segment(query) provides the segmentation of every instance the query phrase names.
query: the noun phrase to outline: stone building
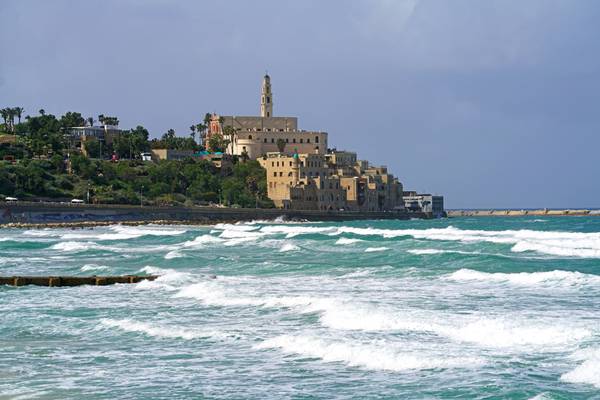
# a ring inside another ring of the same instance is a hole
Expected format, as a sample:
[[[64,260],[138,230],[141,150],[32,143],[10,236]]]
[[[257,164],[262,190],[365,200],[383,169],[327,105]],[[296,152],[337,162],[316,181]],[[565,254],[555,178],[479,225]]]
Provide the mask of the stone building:
[[[257,159],[270,152],[281,152],[290,155],[295,153],[302,154],[325,154],[328,146],[328,132],[316,131],[309,131],[298,129],[298,118],[287,116],[273,116],[273,96],[269,74],[265,75],[262,84],[260,103],[260,116],[221,116],[213,114],[207,131],[206,144],[212,135],[219,134],[223,135],[224,128],[230,126],[236,131],[232,137],[224,137],[231,141],[227,152],[234,155],[246,154],[251,159]]]
[[[402,184],[392,175],[387,173],[387,167],[369,167],[367,162],[356,160],[356,153],[348,152],[332,152],[328,154],[296,154],[290,155],[274,152],[265,154],[259,161],[266,170],[268,190],[268,195],[278,208],[295,209],[372,211],[397,210],[405,208],[402,196]]]

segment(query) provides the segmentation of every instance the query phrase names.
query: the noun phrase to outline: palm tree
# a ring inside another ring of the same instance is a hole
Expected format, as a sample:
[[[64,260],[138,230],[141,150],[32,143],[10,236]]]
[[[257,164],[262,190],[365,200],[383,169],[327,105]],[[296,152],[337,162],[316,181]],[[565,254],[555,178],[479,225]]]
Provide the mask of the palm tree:
[[[44,116],[45,114],[45,110],[44,109],[40,109],[39,112],[40,115]]]
[[[7,123],[8,119],[8,109],[6,108],[4,108],[0,110],[0,114],[2,117],[4,121],[5,129],[9,128],[8,127]]]
[[[98,116],[98,121],[103,125],[105,125],[105,119],[106,119],[104,115],[105,114],[101,114],[99,115]]]
[[[88,116],[87,121],[90,127],[92,127],[94,123],[94,119],[93,117],[89,117]]]
[[[198,140],[199,144],[204,144],[204,140],[206,135],[206,131],[207,125],[206,125],[202,123],[198,123],[200,124],[196,124],[196,130],[198,134]]]
[[[196,125],[191,125],[190,127],[190,131],[191,131],[190,135],[193,141],[196,142],[195,138],[196,132]]]
[[[6,108],[7,118],[8,126],[8,130],[12,133],[14,133],[14,118],[16,115],[16,109],[14,108]]]
[[[234,152],[234,146],[235,138],[237,131],[234,127],[228,125],[223,128],[223,135],[228,137],[229,142],[231,145],[231,154],[235,153]]]
[[[22,115],[24,111],[24,108],[20,107],[17,107],[13,110],[15,110],[17,118],[18,118],[18,122],[20,125],[21,121]]]

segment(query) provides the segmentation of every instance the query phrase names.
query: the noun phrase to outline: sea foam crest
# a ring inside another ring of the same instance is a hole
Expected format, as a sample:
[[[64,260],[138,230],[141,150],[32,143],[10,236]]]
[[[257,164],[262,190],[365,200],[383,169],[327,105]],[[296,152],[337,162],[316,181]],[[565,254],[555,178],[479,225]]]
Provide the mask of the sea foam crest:
[[[490,273],[478,271],[470,269],[459,269],[446,277],[446,279],[457,281],[468,281],[491,282],[507,283],[526,286],[543,284],[572,286],[577,285],[600,284],[600,276],[582,273],[575,271],[554,270],[552,271],[541,272],[497,273]]]
[[[365,253],[377,252],[381,252],[389,250],[389,248],[387,247],[369,247],[364,250]]]
[[[339,238],[335,243],[337,245],[347,245],[357,243],[362,241],[361,239],[353,238],[349,238],[341,237],[343,238]]]
[[[319,234],[334,233],[337,229],[334,227],[325,227],[305,226],[283,225],[271,225],[267,226],[263,226],[260,230],[263,234],[285,234],[287,238],[292,238],[300,235],[315,234]]]
[[[589,349],[585,349],[578,352],[572,358],[583,360],[583,362],[571,371],[565,373],[561,376],[561,380],[566,382],[590,384],[600,389],[600,348],[591,348]]]
[[[289,335],[282,335],[267,340],[255,346],[255,349],[279,349],[286,354],[295,354],[305,357],[312,357],[321,359],[326,362],[341,362],[349,366],[375,370],[400,371],[419,369],[452,368],[467,368],[479,366],[484,363],[482,359],[474,357],[448,357],[418,354],[414,355],[403,352],[392,344],[381,341],[377,344],[363,343],[356,341],[331,341],[311,336]]]
[[[81,239],[88,240],[125,240],[137,238],[148,235],[149,236],[169,236],[180,235],[186,232],[186,230],[167,228],[161,228],[149,225],[147,226],[132,226],[115,225],[108,227],[108,232],[101,229],[87,230],[81,230],[60,234],[61,238],[67,240]]]
[[[97,249],[101,247],[97,243],[91,242],[85,242],[68,241],[64,242],[60,242],[55,244],[50,247],[51,249],[66,252],[72,252],[83,251],[91,249]]]
[[[124,331],[131,332],[137,332],[146,334],[150,336],[161,338],[169,338],[190,340],[198,338],[223,338],[227,336],[218,332],[205,331],[188,329],[179,327],[158,325],[154,323],[139,322],[128,319],[119,320],[111,319],[101,319],[101,324],[107,327],[111,327],[118,328]]]
[[[402,230],[347,227],[339,227],[335,234],[348,233],[358,235],[376,235],[388,238],[407,236],[419,239],[470,242],[485,242],[505,244],[513,244],[511,250],[515,252],[534,251],[550,255],[587,258],[600,258],[600,232],[585,233],[577,232],[518,230],[492,231],[480,230],[463,230],[450,226],[446,228],[416,229],[400,229]]]
[[[279,252],[287,252],[296,251],[300,250],[300,247],[292,243],[284,243],[280,249]]]

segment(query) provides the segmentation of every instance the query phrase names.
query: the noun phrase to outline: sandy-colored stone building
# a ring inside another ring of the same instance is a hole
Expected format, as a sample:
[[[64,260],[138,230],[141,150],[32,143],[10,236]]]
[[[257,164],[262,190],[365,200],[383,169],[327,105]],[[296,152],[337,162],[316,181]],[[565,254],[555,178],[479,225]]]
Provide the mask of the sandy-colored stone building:
[[[404,202],[402,198],[402,184],[383,167],[369,167],[367,162],[356,160],[356,153],[348,152],[332,152],[328,154],[297,154],[290,155],[274,152],[265,154],[259,161],[267,172],[268,195],[278,208],[293,209],[341,210],[370,211],[396,210],[404,208]]]
[[[224,137],[231,141],[228,153],[240,156],[245,153],[251,159],[256,159],[270,152],[279,152],[281,145],[284,154],[326,154],[328,143],[328,132],[316,131],[310,131],[298,129],[298,118],[287,116],[273,116],[273,96],[269,74],[265,75],[263,80],[261,94],[260,116],[221,116],[213,114],[207,131],[206,144],[210,139],[211,135],[222,134],[225,127],[230,126],[236,131],[232,137]]]

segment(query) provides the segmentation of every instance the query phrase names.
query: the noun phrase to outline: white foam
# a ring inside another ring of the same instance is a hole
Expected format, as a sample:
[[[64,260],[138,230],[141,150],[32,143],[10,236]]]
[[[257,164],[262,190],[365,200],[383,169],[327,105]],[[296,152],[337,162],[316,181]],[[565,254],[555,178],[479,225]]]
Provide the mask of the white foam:
[[[306,357],[312,357],[321,359],[326,362],[341,362],[352,367],[359,367],[371,370],[399,371],[444,368],[469,368],[482,365],[484,360],[473,357],[452,357],[425,355],[413,355],[402,351],[392,344],[381,341],[377,343],[363,343],[356,341],[332,341],[310,336],[281,335],[267,340],[255,346],[256,349],[278,349],[288,354],[296,354]]]
[[[68,233],[64,233],[60,235],[62,239],[69,240],[75,240],[79,239],[90,240],[125,240],[137,238],[148,235],[151,236],[169,236],[180,235],[186,232],[186,230],[175,230],[171,228],[161,228],[150,226],[131,226],[116,225],[108,227],[108,232],[101,229],[88,230],[79,230]]]
[[[129,332],[140,332],[154,337],[180,339],[190,340],[200,338],[223,338],[227,336],[216,332],[205,331],[169,326],[162,326],[155,323],[138,322],[128,319],[119,320],[109,319],[101,319],[101,324],[108,327],[114,327]]]
[[[424,255],[441,254],[445,252],[444,250],[434,249],[408,249],[410,250],[405,250],[409,253],[417,255]]]
[[[81,271],[88,271],[101,270],[105,270],[110,269],[110,267],[105,265],[91,264],[85,264],[85,265],[81,267]]]
[[[589,384],[595,386],[596,388],[600,388],[600,348],[589,348],[581,351],[575,354],[574,358],[583,360],[583,362],[575,368],[561,376],[561,380],[567,382]]]
[[[357,243],[362,241],[361,239],[353,238],[339,238],[336,242],[335,244],[338,245],[347,245]]]
[[[376,252],[380,252],[385,251],[390,249],[387,247],[369,247],[364,250],[365,253]]]
[[[270,226],[264,226],[259,230],[265,234],[285,234],[287,238],[295,237],[299,235],[314,234],[335,233],[336,229],[335,227],[323,227],[305,226],[283,225],[272,225]]]
[[[286,243],[280,248],[279,252],[287,252],[300,250],[300,247],[291,243]]]
[[[172,259],[184,257],[184,255],[181,251],[177,250],[171,250],[173,251],[169,251],[166,255],[165,253],[164,259]]]
[[[55,244],[50,247],[51,249],[56,250],[67,252],[74,252],[100,248],[100,246],[93,242],[80,242],[69,241],[65,242],[60,242]]]
[[[557,270],[542,272],[535,272],[529,273],[525,272],[515,273],[490,273],[467,269],[459,269],[445,278],[455,281],[470,281],[491,282],[508,283],[518,285],[530,286],[544,284],[553,285],[576,286],[574,285],[600,284],[600,276],[581,273],[576,271],[569,271]]]
[[[349,233],[357,235],[376,235],[390,238],[408,236],[420,239],[469,242],[485,242],[507,244],[513,244],[512,252],[533,251],[545,254],[563,256],[589,258],[600,258],[600,232],[585,233],[581,232],[546,231],[522,230],[489,231],[483,230],[463,230],[450,226],[446,228],[436,228],[419,230],[415,229],[404,229],[400,230],[367,228],[343,227],[338,228],[335,234]]]
[[[190,241],[187,241],[182,244],[183,247],[203,247],[212,244],[222,243],[224,240],[220,238],[208,234],[204,234],[204,235],[199,236],[194,239]]]

